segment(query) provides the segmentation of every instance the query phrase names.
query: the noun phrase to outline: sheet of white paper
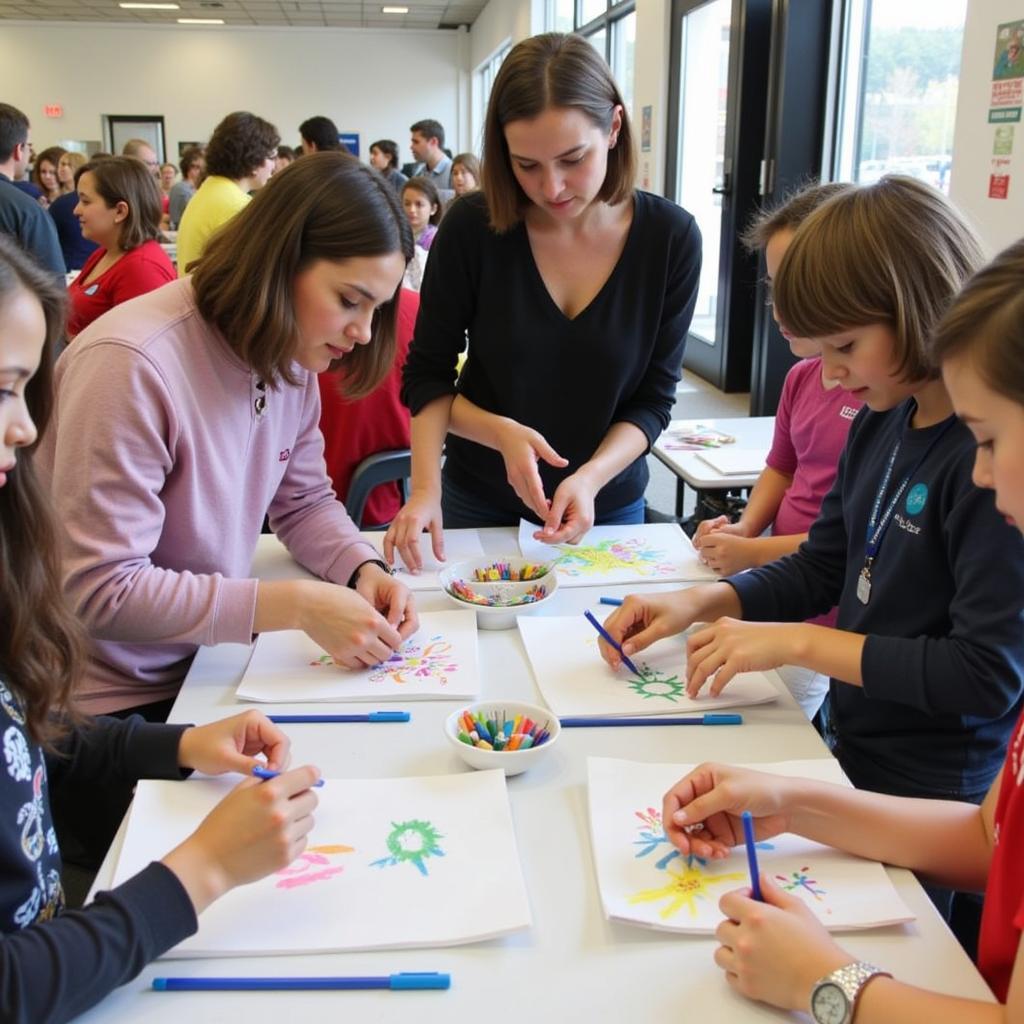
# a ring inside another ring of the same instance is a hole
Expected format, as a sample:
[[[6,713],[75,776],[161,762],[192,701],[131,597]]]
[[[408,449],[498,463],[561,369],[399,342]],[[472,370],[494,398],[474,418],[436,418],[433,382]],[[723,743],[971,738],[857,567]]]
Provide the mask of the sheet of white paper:
[[[420,549],[424,561],[422,570],[417,574],[410,573],[400,555],[396,555],[394,573],[411,591],[439,590],[443,589],[438,573],[447,566],[465,560],[482,559],[485,555],[478,530],[472,529],[444,530],[444,539],[446,562],[440,562],[434,557],[429,534],[423,534],[420,539]],[[363,531],[360,535],[362,539],[374,546],[383,559],[384,531]]]
[[[475,612],[455,610],[420,614],[420,629],[387,661],[371,669],[353,670],[337,666],[314,641],[301,631],[283,631],[260,634],[254,645],[250,660],[235,695],[241,700],[276,703],[343,701],[472,700],[480,693],[480,675]]]
[[[748,476],[760,473],[765,467],[768,451],[764,449],[746,449],[718,448],[698,452],[696,457],[724,476]]]
[[[750,884],[745,849],[739,845],[725,861],[682,856],[667,839],[662,826],[661,809],[664,792],[696,766],[636,762],[616,759],[588,758],[588,772],[592,849],[603,909],[607,918],[657,929],[691,933],[712,933],[723,918],[717,903],[724,893]],[[903,903],[882,866],[788,833],[756,844],[760,874],[803,900],[828,929],[838,930],[871,928],[912,920],[915,916]],[[749,766],[770,773],[847,784],[839,765],[830,758]]]
[[[514,835],[504,776],[499,770],[442,776],[387,779],[329,779],[317,793],[316,822],[305,853],[287,868],[257,882],[230,891],[201,914],[198,933],[168,952],[169,957],[308,954],[350,950],[449,945],[482,940],[531,926],[531,919]],[[239,779],[235,777],[178,782],[142,781],[138,785],[114,879],[116,886],[180,843]]]
[[[556,558],[560,586],[595,586],[649,582],[691,581],[717,579],[718,575],[700,561],[690,539],[677,525],[671,523],[592,527],[577,545],[548,545],[535,540],[532,535],[540,527],[522,519],[519,528],[519,545],[523,557],[535,561],[549,562]]]
[[[692,699],[685,695],[685,636],[662,639],[632,659],[645,678],[639,679],[623,667],[616,673],[600,657],[597,632],[582,615],[569,617],[522,617],[517,622],[535,678],[546,703],[557,716],[682,715],[769,702],[778,698],[778,689],[766,675],[754,672],[738,674],[718,697],[702,696]]]

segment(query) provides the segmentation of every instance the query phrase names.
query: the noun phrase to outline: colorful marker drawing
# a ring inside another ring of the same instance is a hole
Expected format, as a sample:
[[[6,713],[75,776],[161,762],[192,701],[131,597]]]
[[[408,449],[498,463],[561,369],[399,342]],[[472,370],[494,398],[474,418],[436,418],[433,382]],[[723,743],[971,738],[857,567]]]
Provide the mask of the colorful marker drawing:
[[[556,565],[560,574],[574,577],[619,571],[626,571],[647,577],[669,576],[673,574],[677,567],[667,560],[665,551],[647,547],[644,539],[635,539],[602,541],[594,545],[573,547],[566,545],[558,547],[562,554]]]
[[[333,666],[337,664],[331,656],[325,653],[308,663],[310,667],[316,667]]]
[[[822,902],[822,897],[827,895],[827,890],[815,888],[818,884],[817,880],[810,878],[808,874],[810,869],[807,865],[797,870],[792,871],[789,876],[779,875],[774,876],[783,889],[790,892],[800,889],[805,890],[819,902]]]
[[[728,873],[712,876],[707,874],[702,863],[698,859],[696,863],[685,864],[681,862],[668,865],[665,870],[672,880],[660,887],[643,890],[630,896],[628,901],[632,904],[668,900],[667,904],[658,912],[661,919],[669,919],[685,906],[691,917],[696,917],[698,912],[698,900],[709,901],[715,896],[710,887],[746,879],[746,874],[738,872]]]
[[[372,669],[368,679],[372,684],[389,680],[397,684],[404,684],[414,677],[434,677],[441,687],[448,684],[447,674],[458,671],[459,666],[450,654],[453,646],[440,635],[435,635],[424,643],[410,641],[386,661],[379,664]]]
[[[634,811],[635,816],[643,823],[639,828],[639,838],[633,841],[633,846],[641,848],[635,853],[635,858],[639,859],[657,851],[662,847],[670,847],[668,851],[654,863],[655,868],[663,870],[675,859],[684,860],[688,868],[696,864],[703,867],[708,863],[707,859],[692,853],[684,858],[680,851],[673,848],[663,826],[661,812],[651,806],[644,811]],[[762,841],[755,844],[758,849],[770,851],[776,847],[771,843]],[[703,829],[703,825],[694,825],[693,830]]]
[[[628,685],[630,689],[644,699],[650,699],[659,698],[674,703],[685,696],[685,685],[677,675],[671,675],[653,668],[644,662],[637,665],[642,678],[631,680]]]
[[[280,879],[274,886],[281,889],[292,889],[316,882],[325,881],[344,871],[343,865],[331,865],[330,855],[356,852],[354,847],[338,844],[309,846],[298,858],[285,868],[274,873]]]
[[[427,866],[424,862],[425,858],[433,856],[446,856],[438,844],[443,837],[430,822],[414,820],[398,823],[392,822],[392,830],[387,837],[386,843],[390,856],[385,857],[371,862],[371,866],[388,867],[404,863],[412,863],[423,876],[429,875]]]

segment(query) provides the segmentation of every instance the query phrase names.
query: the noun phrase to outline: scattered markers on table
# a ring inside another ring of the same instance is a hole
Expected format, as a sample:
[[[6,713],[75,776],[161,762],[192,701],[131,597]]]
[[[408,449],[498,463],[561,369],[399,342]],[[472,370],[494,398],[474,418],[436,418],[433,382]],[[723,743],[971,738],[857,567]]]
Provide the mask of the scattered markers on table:
[[[491,711],[485,715],[479,712],[471,713],[467,708],[459,716],[457,737],[459,741],[482,750],[507,751],[524,750],[542,745],[549,739],[549,720],[541,724],[521,715],[509,716],[504,709]]]

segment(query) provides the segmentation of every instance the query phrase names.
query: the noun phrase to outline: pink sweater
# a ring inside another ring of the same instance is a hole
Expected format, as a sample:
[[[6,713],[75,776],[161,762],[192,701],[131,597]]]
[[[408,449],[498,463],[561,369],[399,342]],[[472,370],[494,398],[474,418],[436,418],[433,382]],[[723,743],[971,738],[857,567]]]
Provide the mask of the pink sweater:
[[[344,586],[360,563],[379,557],[364,541],[333,493],[325,470],[317,377],[296,367],[300,386],[261,391],[256,375],[197,313],[188,278],[114,308],[84,330],[57,363],[57,409],[40,451],[40,467],[50,471],[57,513],[66,530],[63,554],[65,590],[93,637],[90,667],[78,695],[88,713],[102,713],[166,699],[176,693],[199,646],[251,640],[258,588],[249,570],[264,516],[295,558],[313,573]],[[265,395],[265,410],[259,415],[257,405]]]

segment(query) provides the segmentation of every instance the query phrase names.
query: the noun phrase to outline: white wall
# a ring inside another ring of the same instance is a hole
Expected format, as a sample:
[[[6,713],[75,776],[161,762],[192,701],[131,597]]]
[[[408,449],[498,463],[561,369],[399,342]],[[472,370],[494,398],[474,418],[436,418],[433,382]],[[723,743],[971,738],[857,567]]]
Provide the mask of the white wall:
[[[651,150],[647,152],[639,151],[639,187],[663,195],[665,188],[664,176],[668,122],[669,51],[670,45],[670,0],[636,0],[637,22],[634,95],[635,128],[638,150],[641,142],[642,111],[645,106],[652,106]]]
[[[364,160],[371,141],[384,136],[397,140],[404,160],[408,160],[409,124],[429,116],[445,124],[450,148],[456,153],[468,143],[466,32],[400,30],[143,27],[5,22],[0,35],[0,99],[21,109],[29,116],[36,150],[62,139],[101,139],[101,114],[163,114],[170,154],[176,158],[178,140],[204,140],[225,113],[246,108],[274,123],[288,146],[298,142],[298,125],[310,115],[330,116],[342,131],[358,131]],[[59,120],[44,117],[45,104],[62,104],[65,115]]]
[[[992,255],[1024,234],[1024,123],[1014,123],[1013,153],[1008,157],[996,157],[993,152],[996,125],[988,122],[993,81],[992,77],[998,25],[1024,19],[1024,4],[1019,0],[971,0],[967,11],[959,85],[950,187],[951,198],[970,218],[980,233],[985,247]],[[1007,199],[989,198],[990,175],[994,172],[1011,175]]]

